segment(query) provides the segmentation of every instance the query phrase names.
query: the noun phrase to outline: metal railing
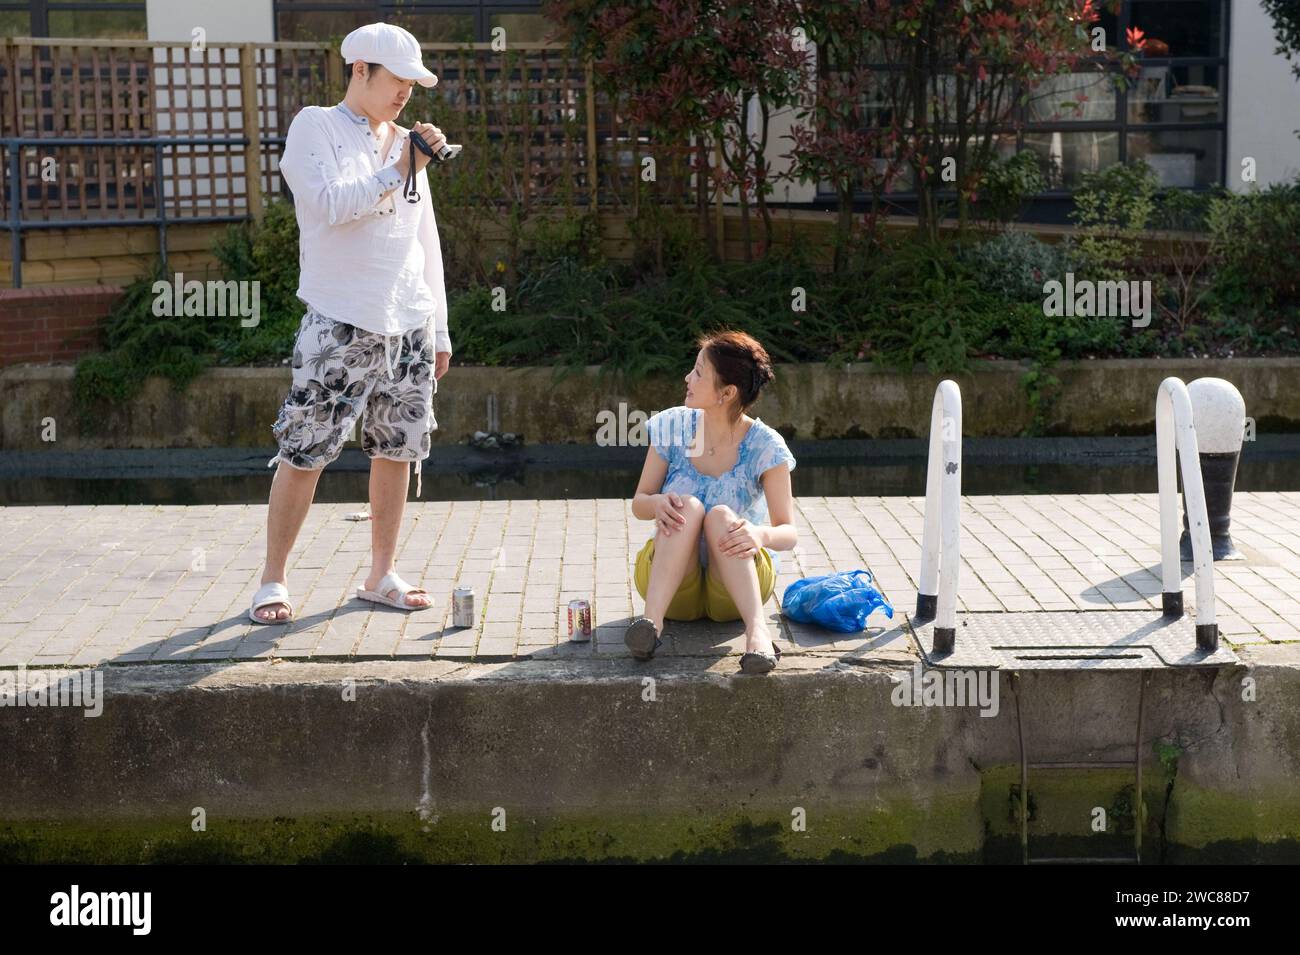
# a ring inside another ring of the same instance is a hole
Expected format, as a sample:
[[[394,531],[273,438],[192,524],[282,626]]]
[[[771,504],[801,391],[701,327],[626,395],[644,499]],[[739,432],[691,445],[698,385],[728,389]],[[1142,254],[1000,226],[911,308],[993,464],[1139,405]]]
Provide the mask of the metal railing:
[[[210,146],[247,147],[249,140],[245,137],[175,137],[71,138],[6,137],[0,140],[0,149],[4,151],[8,182],[8,217],[0,221],[0,226],[11,232],[11,275],[14,288],[22,288],[22,235],[25,231],[54,228],[87,227],[157,224],[159,253],[165,270],[167,262],[167,228],[169,223],[198,224],[247,221],[252,214],[178,216],[169,220],[167,216],[167,199],[164,193],[163,149],[177,146]],[[24,185],[21,168],[23,148],[33,144],[42,148],[76,146],[153,146],[153,176],[155,216],[139,215],[86,219],[22,220],[22,205]],[[282,142],[282,137],[263,141]]]
[[[932,407],[927,472],[924,525],[920,577],[915,617],[919,621],[935,620],[934,653],[950,653],[955,645],[956,609],[960,556],[960,528],[962,407],[960,391],[955,381],[945,379],[937,387]]]
[[[1198,649],[1209,652],[1217,650],[1219,633],[1215,617],[1212,552],[1209,523],[1191,402],[1186,385],[1180,378],[1170,376],[1160,384],[1156,402],[1157,461],[1162,560],[1162,608],[1164,615],[1177,618],[1183,614],[1179,544],[1180,526],[1178,508],[1177,471],[1181,471],[1193,557],[1196,601],[1196,640]]]

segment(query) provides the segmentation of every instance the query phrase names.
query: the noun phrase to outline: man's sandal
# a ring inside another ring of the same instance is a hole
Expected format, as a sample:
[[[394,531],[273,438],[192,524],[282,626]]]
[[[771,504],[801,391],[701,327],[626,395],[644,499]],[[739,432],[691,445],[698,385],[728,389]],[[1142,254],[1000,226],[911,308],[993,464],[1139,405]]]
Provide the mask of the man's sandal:
[[[765,674],[775,668],[781,656],[781,650],[774,640],[772,643],[774,654],[769,654],[754,652],[747,652],[741,656],[740,667],[742,671],[748,674]]]
[[[399,609],[410,611],[426,610],[432,608],[434,604],[432,598],[426,605],[413,605],[406,602],[405,597],[412,593],[427,595],[427,591],[406,582],[394,569],[386,574],[375,591],[366,590],[363,585],[357,587],[356,595],[360,599],[383,604]],[[397,590],[397,594],[394,598],[387,595],[389,590]]]
[[[657,634],[654,624],[649,618],[640,617],[633,620],[628,626],[625,632],[625,644],[632,652],[634,658],[641,661],[647,661],[653,658],[655,651],[662,645],[663,641]]]
[[[284,624],[293,620],[294,610],[285,584],[278,582],[269,582],[261,586],[254,595],[248,614],[253,622],[261,624]],[[268,619],[257,616],[256,611],[260,608],[275,604],[284,604],[289,610],[289,617],[282,619],[274,618]]]

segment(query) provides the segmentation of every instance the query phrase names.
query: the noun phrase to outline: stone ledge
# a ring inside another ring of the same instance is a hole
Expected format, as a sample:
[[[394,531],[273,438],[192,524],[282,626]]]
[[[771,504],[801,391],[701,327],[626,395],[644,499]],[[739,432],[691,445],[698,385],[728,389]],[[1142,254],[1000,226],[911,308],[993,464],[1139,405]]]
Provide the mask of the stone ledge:
[[[637,857],[691,849],[695,835],[726,817],[786,831],[794,808],[807,812],[815,858],[841,849],[861,858],[978,859],[987,844],[1007,840],[1006,789],[1019,755],[1014,712],[1005,681],[1000,714],[985,719],[974,708],[894,706],[891,669],[804,659],[767,677],[731,676],[697,660],[587,664],[501,664],[401,663],[181,665],[111,668],[102,716],[89,719],[72,709],[0,709],[0,745],[23,770],[0,794],[5,842],[30,846],[80,827],[100,834],[133,823],[183,831],[193,807],[201,806],[218,841],[249,820],[363,817],[387,833],[420,829],[460,861],[484,861],[513,840],[473,847],[467,832],[485,831],[498,807],[513,820],[562,829],[580,842],[609,830],[620,835],[604,852]],[[1189,858],[1227,840],[1247,858],[1270,858],[1300,837],[1300,799],[1293,790],[1300,760],[1295,714],[1300,711],[1300,667],[1259,664],[1250,669],[1261,702],[1242,702],[1235,690],[1244,668],[1198,673],[1156,672],[1147,693],[1144,789],[1153,839]],[[1022,677],[1028,743],[1034,759],[1122,758],[1131,747],[1134,687],[1129,674],[1037,673]],[[1079,780],[1057,795],[1109,806],[1128,776],[1115,773]],[[1070,834],[1072,817],[1042,816],[1034,835]],[[1157,742],[1176,747],[1176,775],[1170,776],[1153,751]],[[342,680],[355,680],[355,701],[343,700]],[[646,701],[646,675],[655,676],[655,701]],[[512,847],[526,857],[558,850]],[[1249,805],[1250,815],[1219,810]]]
[[[74,434],[71,395],[72,366],[19,365],[0,370],[0,450],[42,449],[42,422],[48,417],[70,423],[59,432],[60,448],[271,447],[271,427],[290,384],[290,368],[219,368],[207,370],[179,397],[166,379],[152,378],[135,400],[106,410],[100,435]],[[611,417],[615,440],[625,445],[634,426],[633,412],[649,413],[682,403],[680,378],[662,375],[629,387],[613,376],[600,377],[598,365],[556,381],[554,369],[463,367],[454,365],[438,385],[434,444],[457,443],[476,430],[489,430],[488,399],[495,396],[499,430],[523,434],[528,443],[597,443],[602,413]],[[1047,426],[1048,434],[1085,436],[1153,434],[1156,387],[1166,377],[1223,377],[1237,385],[1260,432],[1300,430],[1300,391],[1291,385],[1300,373],[1300,358],[1175,359],[1127,359],[1063,362],[1052,369],[1062,386]],[[753,412],[791,440],[917,437],[927,435],[937,377],[919,369],[909,374],[858,363],[836,368],[823,364],[782,365]],[[967,373],[955,375],[964,395],[963,432],[970,437],[1016,436],[1030,427],[1032,416],[1021,381],[1027,368],[1013,361],[980,361]]]

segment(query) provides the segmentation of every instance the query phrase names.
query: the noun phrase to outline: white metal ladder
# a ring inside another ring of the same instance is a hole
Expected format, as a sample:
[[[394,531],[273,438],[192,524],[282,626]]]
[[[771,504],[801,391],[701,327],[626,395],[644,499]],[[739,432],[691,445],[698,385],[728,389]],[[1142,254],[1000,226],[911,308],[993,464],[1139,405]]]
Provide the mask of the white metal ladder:
[[[1142,797],[1142,743],[1144,696],[1151,671],[1140,670],[1133,759],[1120,761],[1083,761],[1029,762],[1020,708],[1020,672],[1012,670],[1021,770],[1019,804],[1022,862],[1140,862],[1144,811]],[[1215,615],[1212,554],[1209,524],[1190,397],[1182,379],[1170,377],[1161,382],[1156,399],[1157,454],[1162,573],[1162,615],[1167,618],[1183,617],[1179,539],[1177,472],[1181,470],[1189,518],[1196,591],[1195,645],[1201,654],[1217,652],[1219,633]],[[1131,766],[1135,774],[1134,852],[1132,857],[1071,858],[1030,858],[1028,838],[1028,769],[1049,770],[1124,768]],[[942,380],[936,390],[931,416],[921,561],[914,623],[933,622],[933,656],[952,655],[956,644],[956,607],[960,561],[961,435],[961,394],[954,380]]]

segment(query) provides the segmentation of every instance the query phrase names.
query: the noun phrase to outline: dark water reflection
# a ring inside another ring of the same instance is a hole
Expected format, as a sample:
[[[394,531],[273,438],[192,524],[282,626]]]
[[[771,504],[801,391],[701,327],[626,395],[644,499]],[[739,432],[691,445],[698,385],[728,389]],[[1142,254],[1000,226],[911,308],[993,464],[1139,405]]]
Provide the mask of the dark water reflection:
[[[266,503],[273,472],[264,466],[273,449],[185,449],[166,451],[46,452],[0,452],[0,505],[57,504],[174,504],[197,505]],[[464,447],[437,448],[424,467],[422,500],[612,498],[632,496],[645,451],[635,448],[609,449],[575,446],[536,446],[513,453],[478,452]],[[1147,438],[1055,439],[967,439],[964,448],[963,491],[967,494],[1111,493],[1153,493],[1158,488],[1153,441]],[[882,441],[793,443],[792,449],[799,463],[793,475],[794,493],[807,496],[923,495],[926,468],[923,441]],[[1300,435],[1264,435],[1244,448],[1236,488],[1245,491],[1300,491]],[[368,493],[368,460],[352,447],[327,469],[317,488],[317,502],[365,501]]]

